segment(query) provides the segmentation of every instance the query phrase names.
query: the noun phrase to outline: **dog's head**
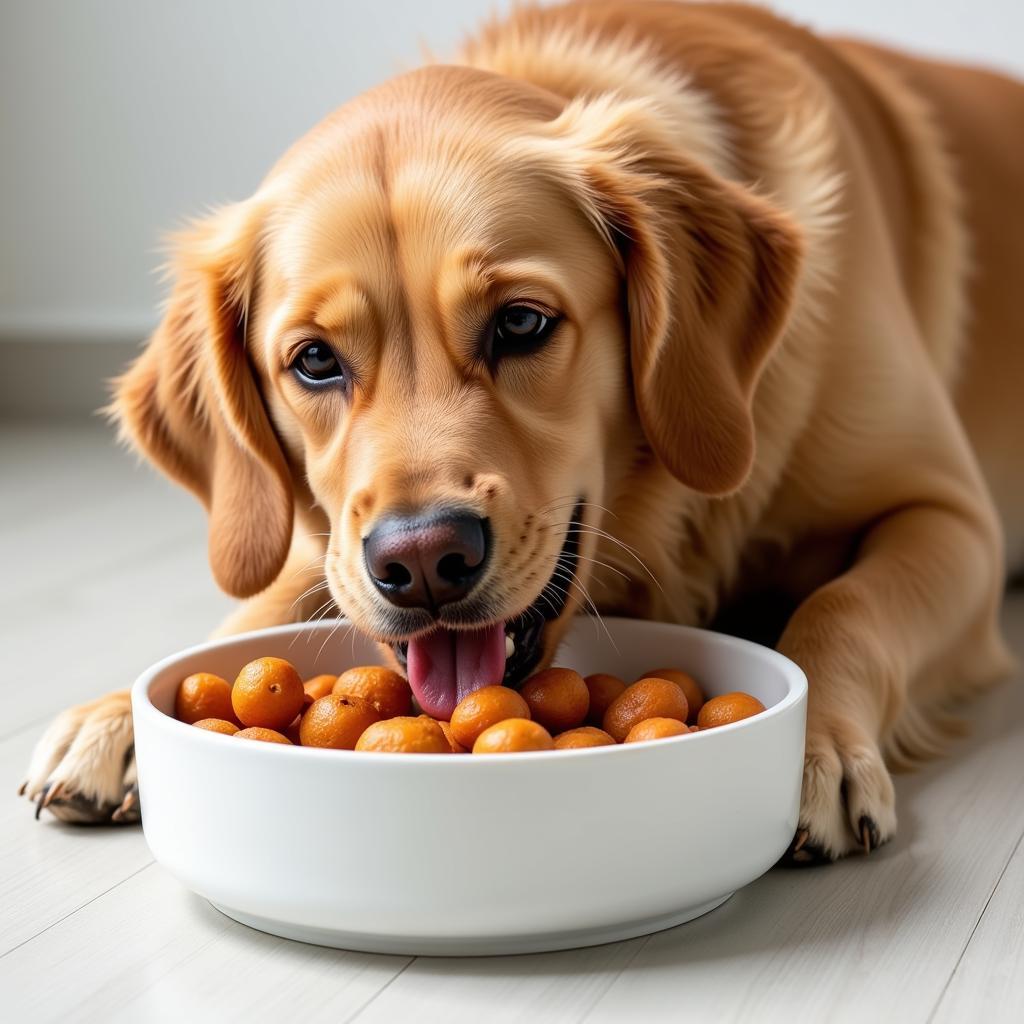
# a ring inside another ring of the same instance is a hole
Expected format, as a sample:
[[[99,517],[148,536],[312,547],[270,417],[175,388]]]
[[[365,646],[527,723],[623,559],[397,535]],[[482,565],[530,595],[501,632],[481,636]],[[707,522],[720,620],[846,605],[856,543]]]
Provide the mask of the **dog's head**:
[[[445,717],[463,692],[489,682],[518,683],[553,652],[569,614],[580,604],[606,496],[630,470],[640,444],[692,490],[718,496],[742,486],[754,456],[751,400],[757,378],[788,313],[797,272],[799,240],[789,221],[759,198],[688,160],[641,103],[602,99],[570,103],[504,78],[469,69],[429,68],[398,79],[340,110],[289,151],[253,199],[221,211],[178,239],[170,307],[146,351],[119,383],[116,407],[129,434],[158,465],[199,494],[210,510],[210,560],[218,583],[234,595],[253,595],[276,579],[290,546],[296,504],[313,501],[329,524],[325,572],[338,605],[358,626],[393,647],[425,709]]]

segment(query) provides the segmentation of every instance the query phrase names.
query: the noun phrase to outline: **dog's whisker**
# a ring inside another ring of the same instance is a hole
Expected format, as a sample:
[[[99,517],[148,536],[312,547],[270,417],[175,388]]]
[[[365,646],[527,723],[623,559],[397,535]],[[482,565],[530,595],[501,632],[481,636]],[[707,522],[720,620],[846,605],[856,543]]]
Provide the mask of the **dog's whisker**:
[[[553,507],[548,506],[537,512],[536,515],[549,515],[561,509],[578,507],[585,508],[596,508],[615,519],[619,518],[617,514],[605,506],[595,502],[576,500],[572,500]]]
[[[590,524],[576,523],[564,524],[568,533],[589,534],[603,539],[621,548],[631,556],[640,566],[663,594],[664,590],[660,582],[640,556],[638,552],[613,535]]]
[[[627,573],[609,563],[593,557],[583,555],[578,553],[576,557],[580,560],[584,560],[611,570],[624,579],[628,581],[632,578]]]
[[[588,590],[578,575],[570,568],[562,566],[554,571],[559,574],[561,578],[565,578],[564,573],[568,573],[589,604],[596,618],[600,624],[613,648],[618,652],[618,648],[599,611]]]
[[[312,597],[316,594],[324,590],[329,588],[329,583],[325,578],[309,588],[297,597],[291,604],[288,609],[289,613],[293,612],[300,603]],[[301,616],[304,620],[307,616]]]
[[[289,645],[289,650],[301,637],[305,636],[307,645],[313,634],[314,627],[327,612],[333,603],[333,596],[322,604],[309,616],[304,618],[305,624],[303,629],[296,633]]]

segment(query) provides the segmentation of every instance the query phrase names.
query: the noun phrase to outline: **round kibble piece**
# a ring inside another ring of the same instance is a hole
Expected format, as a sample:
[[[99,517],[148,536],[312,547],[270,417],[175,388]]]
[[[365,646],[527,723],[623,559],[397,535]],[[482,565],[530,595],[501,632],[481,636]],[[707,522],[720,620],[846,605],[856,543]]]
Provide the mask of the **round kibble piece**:
[[[765,706],[756,697],[742,692],[735,692],[709,699],[701,709],[697,722],[700,729],[714,728],[751,717],[765,711]]]
[[[468,749],[472,749],[478,736],[490,726],[507,719],[530,719],[531,713],[528,704],[518,692],[501,685],[491,685],[475,691],[464,698],[453,711],[450,723],[451,733],[457,742]]]
[[[355,749],[361,751],[426,754],[449,754],[453,752],[452,747],[439,723],[428,717],[399,716],[378,722],[367,728],[357,742]]]
[[[281,744],[292,745],[290,740],[279,732],[272,729],[260,727],[250,727],[236,732],[234,738],[269,742]]]
[[[592,726],[584,726],[563,732],[554,738],[554,748],[560,750],[586,748],[610,745],[615,745],[615,739],[603,730]]]
[[[307,703],[311,703],[316,700],[331,693],[338,676],[327,674],[321,674],[304,681],[303,686]]]
[[[586,719],[587,723],[594,726],[600,726],[603,720],[604,713],[611,704],[626,688],[626,683],[621,679],[613,675],[602,673],[598,673],[587,676],[584,681],[589,693],[589,709]]]
[[[235,717],[232,707],[231,686],[225,679],[210,673],[200,672],[188,676],[180,684],[177,691],[175,703],[175,718],[188,724],[193,724],[204,719],[214,719],[231,720]]]
[[[514,718],[501,721],[490,726],[477,737],[472,749],[472,754],[501,753],[511,753],[554,749],[554,742],[549,732],[538,723],[524,718]]]
[[[705,701],[705,697],[700,686],[694,678],[684,671],[668,668],[662,668],[646,672],[642,678],[662,678],[674,682],[682,688],[687,698],[688,708],[688,721],[691,725],[696,722],[699,712]]]
[[[520,693],[530,709],[530,717],[551,732],[561,732],[578,726],[585,720],[589,707],[589,690],[582,676],[568,668],[550,668],[532,676],[522,687]]]
[[[639,722],[630,729],[623,742],[630,743],[669,738],[674,736],[689,735],[689,727],[683,722],[674,719],[659,717],[655,717]]]
[[[689,712],[685,695],[678,685],[665,679],[647,678],[639,681],[626,688],[623,692],[609,707],[604,716],[603,727],[617,742],[622,742],[633,726],[647,719],[658,717],[673,718],[684,723]]]
[[[378,710],[383,719],[410,716],[412,711],[412,694],[408,683],[400,674],[382,666],[360,666],[345,671],[338,678],[333,687],[333,693],[360,697],[371,702]]]
[[[315,747],[350,750],[354,749],[363,733],[382,718],[380,713],[367,699],[341,694],[330,694],[317,700],[306,709],[299,725],[299,734],[301,745]]]
[[[231,691],[231,701],[235,716],[244,726],[254,726],[277,730],[285,729],[301,710],[305,702],[305,694],[300,676],[290,663],[280,658],[266,657],[251,662],[244,666],[236,679]]]
[[[230,736],[236,734],[239,730],[238,726],[232,722],[223,719],[213,718],[206,718],[193,723],[194,727]]]

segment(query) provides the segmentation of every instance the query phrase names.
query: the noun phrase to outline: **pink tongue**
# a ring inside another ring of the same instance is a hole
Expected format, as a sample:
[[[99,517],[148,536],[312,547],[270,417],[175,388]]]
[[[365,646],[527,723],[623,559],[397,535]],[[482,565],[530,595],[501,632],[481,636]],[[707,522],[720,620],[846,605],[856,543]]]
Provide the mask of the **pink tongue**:
[[[409,683],[422,710],[436,719],[448,720],[457,704],[467,695],[485,686],[502,683],[505,664],[505,636],[503,624],[499,623],[477,631],[454,631],[441,628],[427,635],[409,640],[407,656],[407,669]]]

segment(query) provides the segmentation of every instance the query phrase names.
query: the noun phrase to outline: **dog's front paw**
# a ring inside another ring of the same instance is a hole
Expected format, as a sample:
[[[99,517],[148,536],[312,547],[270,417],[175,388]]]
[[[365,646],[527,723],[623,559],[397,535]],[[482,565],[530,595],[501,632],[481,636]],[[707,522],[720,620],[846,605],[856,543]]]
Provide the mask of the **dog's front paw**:
[[[790,863],[800,865],[828,863],[856,850],[868,854],[893,837],[896,827],[895,795],[892,781],[877,744],[858,727],[847,721],[809,722],[808,726],[799,827],[785,859]]]
[[[19,791],[35,802],[37,819],[44,808],[63,821],[82,824],[113,823],[127,824],[139,822],[140,814],[136,777],[130,697],[128,691],[118,691],[93,702],[67,709],[53,721],[35,746],[26,778]]]

